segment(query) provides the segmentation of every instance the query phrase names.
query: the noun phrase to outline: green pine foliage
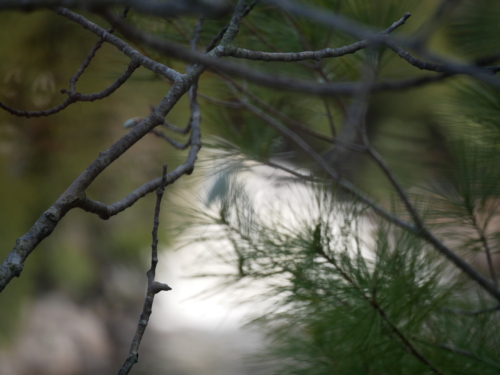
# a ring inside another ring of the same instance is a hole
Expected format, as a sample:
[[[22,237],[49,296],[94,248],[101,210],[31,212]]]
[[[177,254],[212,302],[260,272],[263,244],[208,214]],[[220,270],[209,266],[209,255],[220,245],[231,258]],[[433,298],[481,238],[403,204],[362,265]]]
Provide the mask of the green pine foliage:
[[[225,281],[247,284],[265,281],[265,295],[275,302],[265,311],[254,317],[253,323],[267,331],[270,345],[258,360],[272,361],[280,358],[276,374],[413,374],[442,373],[465,374],[497,374],[500,367],[498,360],[498,324],[494,314],[467,315],[457,312],[458,307],[465,312],[475,306],[488,306],[493,303],[455,275],[445,260],[419,238],[382,221],[367,218],[365,206],[351,202],[341,202],[331,190],[308,185],[309,200],[299,195],[278,205],[274,202],[267,205],[248,192],[244,186],[234,178],[229,180],[225,192],[212,201],[214,214],[205,214],[206,224],[216,225],[221,231],[210,230],[201,241],[215,243],[216,258],[233,267],[234,273]],[[221,246],[221,238],[225,238],[225,246]]]
[[[452,42],[466,57],[473,58],[493,54],[498,52],[498,41],[495,35],[499,32],[500,28],[498,21],[500,14],[500,2],[493,0],[465,0],[457,10],[449,30],[449,35]]]
[[[227,265],[232,272],[225,274],[224,285],[261,285],[261,295],[252,297],[268,301],[266,310],[254,313],[249,323],[266,331],[268,345],[255,360],[264,366],[268,364],[268,373],[316,375],[331,374],[499,374],[500,329],[496,307],[498,303],[454,267],[423,239],[373,215],[370,209],[315,174],[316,169],[305,162],[302,153],[254,113],[210,104],[207,108],[210,124],[218,124],[217,137],[211,144],[211,154],[217,155],[221,173],[205,201],[206,206],[196,219],[196,224],[210,227],[196,239],[208,245],[218,262]],[[446,93],[446,100],[435,100],[432,109],[416,110],[426,100],[421,98],[405,105],[405,111],[419,113],[408,122],[435,129],[426,138],[438,134],[443,138],[433,139],[443,157],[432,161],[433,169],[427,169],[417,161],[403,172],[411,176],[412,186],[407,186],[413,204],[433,233],[486,276],[495,281],[497,274],[486,266],[488,257],[497,257],[500,240],[498,217],[500,198],[500,151],[498,146],[500,109],[498,89],[483,83],[461,78],[443,83],[436,96]],[[349,36],[320,27],[305,19],[290,16],[263,5],[250,14],[243,25],[238,47],[274,52],[337,47],[353,41]],[[458,55],[473,58],[498,51],[494,40],[496,1],[463,1],[444,31]],[[295,94],[273,92],[244,81],[237,81],[251,94],[312,129],[328,133],[327,111],[321,99]],[[426,6],[413,1],[368,2],[361,0],[345,1],[317,1],[313,3],[372,27],[386,28],[406,12]],[[291,168],[309,168],[308,181],[298,180],[279,185],[274,192],[249,181],[248,174],[235,171],[254,171],[253,166],[277,161]],[[353,55],[323,61],[318,64],[329,79],[352,81],[361,78],[368,54],[361,51]],[[364,191],[377,191],[380,204],[402,219],[412,221],[388,184],[358,178]],[[301,78],[308,71],[305,66],[247,62],[260,69]],[[327,98],[337,132],[341,128],[349,98]],[[222,100],[238,102],[241,92],[227,84],[227,88],[219,87]],[[378,123],[397,123],[392,117],[381,114],[392,110],[391,103],[386,103],[387,109],[376,111]],[[297,132],[319,151],[330,146]],[[368,174],[377,166],[366,163],[360,169]],[[309,68],[309,74],[318,79],[321,74]],[[377,97],[376,105],[384,105],[384,97]],[[382,140],[376,147],[389,148]],[[389,164],[399,161],[391,158]]]

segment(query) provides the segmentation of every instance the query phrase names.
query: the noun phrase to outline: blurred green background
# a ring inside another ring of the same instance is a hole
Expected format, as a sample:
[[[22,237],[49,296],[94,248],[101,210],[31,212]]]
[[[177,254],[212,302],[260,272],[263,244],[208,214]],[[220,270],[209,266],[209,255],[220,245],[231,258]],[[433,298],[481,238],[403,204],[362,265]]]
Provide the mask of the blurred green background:
[[[106,221],[78,210],[72,210],[28,259],[22,276],[10,283],[0,297],[0,355],[7,356],[30,317],[30,310],[40,299],[58,296],[56,300],[90,312],[102,322],[109,346],[99,366],[74,369],[66,373],[77,374],[90,369],[95,373],[115,371],[123,359],[130,337],[123,335],[121,323],[136,320],[141,308],[148,258],[155,194],[141,200],[130,209]],[[0,111],[0,255],[3,260],[13,245],[95,157],[125,133],[122,124],[130,118],[145,116],[167,91],[170,84],[141,67],[126,84],[110,97],[94,103],[77,103],[49,118],[19,118]],[[6,12],[0,14],[0,100],[16,109],[37,110],[49,108],[63,101],[66,96],[58,91],[68,87],[68,81],[97,39],[94,35],[49,11],[42,10],[30,13]],[[453,117],[453,99],[461,89],[457,84],[440,83],[408,91],[375,94],[372,99],[367,120],[368,131],[373,142],[408,188],[438,176],[452,160],[445,141],[463,131],[465,120]],[[246,159],[262,160],[274,155],[298,166],[313,168],[293,146],[284,141],[274,150],[278,136],[260,120],[245,112],[220,108],[201,97],[203,140],[223,137],[241,150]],[[245,22],[234,45],[268,51],[275,47],[284,51],[340,46],[352,40],[344,35],[323,29],[301,19],[293,19],[260,4]],[[136,187],[160,175],[162,163],[171,169],[180,164],[187,153],[174,151],[163,141],[151,135],[146,137],[124,154],[93,183],[88,192],[89,197],[109,204],[119,200]],[[495,1],[466,1],[453,17],[445,18],[428,43],[430,48],[453,58],[472,58],[496,51],[498,44],[494,37],[500,9]],[[386,28],[408,10],[414,14],[400,30],[402,34],[418,33],[435,11],[438,1],[352,1],[314,2],[371,25]],[[329,132],[323,99],[253,87],[252,92],[290,116],[320,131]],[[78,82],[77,91],[88,93],[100,91],[114,81],[126,68],[128,60],[112,46],[105,44]],[[194,18],[164,20],[130,13],[131,21],[147,31],[185,43],[193,31]],[[175,184],[166,189],[169,202],[186,199],[196,200],[196,192],[207,188],[199,184],[201,177],[212,172],[213,154],[201,152],[200,167],[180,185]],[[376,197],[389,187],[369,162],[354,157],[350,160],[351,178]],[[359,78],[364,55],[360,53],[323,63],[323,69],[331,80],[354,80]],[[384,79],[410,78],[422,74],[386,50],[381,60],[380,77]],[[210,71],[200,80],[200,93],[223,100],[234,100],[234,94]],[[255,62],[251,67],[317,80],[317,73],[305,66]],[[174,215],[164,203],[160,240],[163,246],[175,247],[176,237],[165,228]],[[184,97],[166,118],[172,123],[182,127],[190,117],[187,102]],[[205,22],[200,45],[206,45],[221,26],[227,22],[227,18]],[[343,118],[342,106],[348,105],[348,100],[327,98],[338,132]],[[139,47],[142,52],[183,72],[186,65]],[[307,138],[322,153],[331,146]],[[55,370],[37,368],[22,373],[45,374]],[[86,16],[106,28],[105,23],[94,15]],[[0,374],[9,373],[0,363]]]

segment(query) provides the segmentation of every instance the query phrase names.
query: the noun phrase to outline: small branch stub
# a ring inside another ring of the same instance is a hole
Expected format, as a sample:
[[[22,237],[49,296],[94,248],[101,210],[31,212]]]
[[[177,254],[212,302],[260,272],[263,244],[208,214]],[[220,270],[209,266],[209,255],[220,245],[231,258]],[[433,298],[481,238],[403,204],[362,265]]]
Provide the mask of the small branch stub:
[[[152,286],[151,288],[154,294],[156,294],[162,291],[168,291],[173,289],[169,286],[169,285],[155,281]]]
[[[133,340],[132,341],[128,356],[120,370],[118,375],[124,375],[128,374],[132,367],[138,360],[139,347],[148,324],[150,316],[152,312],[153,304],[155,295],[162,291],[168,291],[172,289],[168,284],[158,282],[154,280],[156,268],[158,261],[158,255],[157,251],[159,219],[161,203],[165,187],[167,184],[167,166],[163,165],[162,177],[160,185],[156,191],[157,197],[155,208],[152,235],[151,258],[151,266],[147,273],[148,285],[147,291],[142,310]]]

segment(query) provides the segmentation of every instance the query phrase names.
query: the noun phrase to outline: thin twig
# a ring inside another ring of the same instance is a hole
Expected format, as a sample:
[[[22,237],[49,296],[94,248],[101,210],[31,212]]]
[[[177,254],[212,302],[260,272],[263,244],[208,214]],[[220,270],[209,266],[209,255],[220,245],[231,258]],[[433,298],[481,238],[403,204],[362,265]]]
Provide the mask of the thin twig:
[[[198,153],[201,148],[201,137],[200,128],[201,116],[199,110],[199,106],[196,100],[196,90],[197,86],[194,82],[189,91],[191,114],[189,125],[191,133],[188,143],[191,147],[185,162],[167,175],[167,185],[172,183],[185,174],[189,175],[193,172]],[[101,202],[93,200],[87,197],[80,203],[79,207],[88,212],[96,213],[101,219],[107,219],[121,212],[135,204],[141,198],[157,189],[161,183],[161,179],[156,179],[144,184],[129,194],[121,200],[111,205],[107,205]],[[173,127],[183,133],[186,130]],[[165,124],[165,120],[161,123]]]
[[[161,291],[170,291],[172,288],[166,284],[155,281],[155,274],[158,261],[158,253],[157,249],[158,241],[159,213],[160,214],[161,203],[167,181],[166,177],[167,173],[167,166],[164,164],[160,187],[156,191],[157,198],[155,208],[152,235],[151,267],[147,274],[148,283],[146,296],[144,301],[143,308],[131,346],[127,358],[119,371],[119,375],[127,375],[135,363],[138,362],[138,356],[139,348],[142,338],[147,327],[152,310],[155,295]]]
[[[397,326],[392,323],[388,317],[385,312],[380,306],[377,301],[373,298],[370,302],[371,305],[388,325],[395,334],[403,343],[407,350],[420,361],[428,367],[433,373],[438,374],[443,374],[430,363],[429,360],[422,355],[405,335],[401,332]]]
[[[417,211],[411,202],[404,189],[394,174],[387,165],[381,156],[371,147],[365,134],[364,138],[368,153],[379,166],[393,186],[396,190],[416,225],[409,231],[411,232],[434,246],[434,248],[451,261],[459,269],[480,285],[499,301],[500,299],[500,291],[495,284],[491,282],[477,271],[470,265],[430,232],[425,226]],[[395,222],[395,224],[401,227],[400,222]]]
[[[415,208],[411,202],[406,192],[400,183],[395,175],[385,162],[378,152],[369,144],[367,150],[368,155],[372,158],[379,167],[396,190],[417,227],[418,228],[424,228],[424,225]]]
[[[156,129],[152,129],[151,133],[160,138],[165,140],[166,141],[175,148],[179,150],[183,150],[189,147],[191,143],[190,139],[186,142],[182,144],[169,137],[169,136],[162,132]]]
[[[329,107],[328,100],[327,98],[323,97],[323,103],[325,108],[326,114],[328,121],[331,133],[333,138],[335,138],[337,137],[337,133],[335,127],[334,120],[333,122],[333,117],[331,111]]]
[[[84,28],[90,31],[101,38],[106,42],[116,47],[117,49],[142,66],[158,74],[163,76],[173,82],[178,81],[182,76],[176,71],[161,63],[155,61],[141,54],[126,43],[124,41],[109,33],[105,30],[82,16],[62,7],[56,7],[51,9],[56,13],[69,19],[70,20],[79,24]],[[113,15],[111,16],[114,18],[120,20],[123,18]]]
[[[189,73],[182,75],[162,64],[158,64],[163,75],[173,79],[174,83],[167,94],[161,100],[152,113],[111,146],[108,150],[101,152],[97,158],[78,176],[68,188],[49,208],[22,237],[17,240],[15,245],[0,266],[0,292],[7,286],[14,277],[20,276],[26,260],[31,253],[45,238],[49,236],[66,213],[72,209],[78,207],[94,212],[105,218],[109,218],[110,208],[102,203],[88,200],[85,191],[91,184],[108,166],[148,133],[157,126],[164,123],[165,117],[206,68],[202,66],[194,67]],[[83,17],[64,8],[55,8],[56,13],[60,14],[90,30],[114,45],[124,53],[137,59],[141,65],[147,64],[152,67],[151,62],[125,43]],[[193,130],[191,134],[191,146],[186,162],[171,173],[172,182],[176,180],[182,175],[191,173],[201,145],[199,127],[199,115],[195,115],[193,123]],[[113,207],[117,213],[132,205],[139,199],[160,186],[161,180],[157,182],[153,181],[140,188]],[[228,32],[222,39],[221,44],[226,45],[232,42],[237,33],[246,4],[246,0],[240,0],[232,18]],[[198,105],[192,99],[191,106],[195,110]],[[218,56],[214,51],[210,56]],[[153,190],[147,190],[154,185]]]
[[[214,98],[198,92],[198,96],[203,99],[211,103],[221,106],[233,109],[240,109],[244,108],[244,104],[242,104],[238,102],[226,101]]]
[[[196,51],[197,47],[197,44],[200,37],[202,31],[202,27],[204,19],[203,16],[200,16],[195,26],[193,31],[193,35],[189,42],[190,48],[192,51]],[[192,66],[192,64],[188,64],[186,68],[187,72]]]
[[[139,65],[136,60],[132,60],[122,75],[114,82],[109,86],[100,92],[89,94],[84,94],[72,92],[62,89],[61,93],[68,94],[68,98],[61,104],[48,110],[34,111],[23,111],[12,108],[0,102],[0,108],[1,108],[14,115],[20,117],[38,117],[49,116],[63,110],[73,103],[80,102],[91,102],[109,97],[112,94],[127,81]]]
[[[373,44],[370,40],[362,40],[346,46],[338,48],[327,48],[315,51],[293,52],[283,52],[271,53],[256,51],[233,47],[224,50],[224,54],[228,56],[250,60],[257,60],[269,62],[271,61],[292,62],[307,60],[309,59],[319,61],[324,58],[334,58],[352,54]],[[399,21],[380,33],[380,35],[387,35],[400,26],[404,24],[406,20],[411,16],[407,12]],[[299,36],[300,36],[300,32],[296,29]]]
[[[262,1],[276,6],[293,14],[308,18],[343,31],[360,39],[366,39],[375,44],[385,45],[393,49],[402,57],[416,67],[428,67],[432,70],[439,69],[446,73],[457,74],[467,74],[486,83],[495,87],[500,87],[500,79],[491,76],[492,72],[487,69],[474,65],[466,65],[454,62],[423,49],[421,45],[415,40],[396,36],[392,37],[378,33],[376,29],[372,29],[322,8],[311,6],[288,0],[262,0]],[[406,52],[402,47],[409,47],[420,53],[424,58],[436,62],[437,64],[430,63],[417,59]],[[397,27],[397,21],[393,26]],[[440,64],[441,68],[437,66]]]
[[[355,186],[341,177],[311,146],[295,133],[275,119],[264,113],[258,108],[248,103],[246,104],[263,119],[286,137],[296,144],[318,163],[321,168],[344,190],[352,194],[355,198],[371,207],[375,213],[385,219],[399,227],[423,239],[434,246],[434,248],[447,258],[473,280],[479,284],[500,302],[500,291],[495,286],[437,238],[421,224],[416,226],[412,225],[388,212],[367,195]],[[418,220],[417,223],[422,223],[417,215]]]
[[[69,93],[75,93],[76,83],[81,76],[89,65],[91,61],[95,56],[97,51],[101,48],[105,40],[101,37],[91,49],[79,68],[71,78],[70,81],[70,86]],[[129,7],[126,7],[120,16],[122,19],[126,17],[130,9]],[[114,28],[112,27],[107,30],[111,35],[114,32]]]
[[[341,177],[311,146],[295,133],[275,119],[263,112],[258,108],[250,104],[246,104],[256,113],[259,113],[259,116],[269,124],[297,145],[319,164],[332,179],[337,182],[342,189],[350,193],[355,197],[372,208],[377,214],[389,221],[413,233],[415,232],[415,228],[410,224],[405,222],[386,211],[368,196],[354,185],[343,179]]]
[[[229,26],[229,24],[227,24],[219,30],[218,34],[215,36],[206,48],[205,52],[207,53],[211,51],[216,46],[219,41],[221,41]],[[244,12],[243,17],[243,18],[247,16],[249,13],[255,6],[260,0],[254,0],[251,4],[247,6]]]
[[[315,83],[304,80],[293,79],[283,76],[252,70],[247,67],[218,59],[217,58],[225,55],[225,51],[232,48],[229,42],[221,45],[216,49],[212,49],[213,55],[204,55],[186,48],[176,43],[161,39],[140,31],[118,19],[114,15],[107,13],[103,13],[103,16],[112,24],[125,36],[129,39],[141,44],[146,45],[160,52],[179,59],[190,62],[194,62],[209,67],[217,68],[225,73],[245,78],[250,81],[270,87],[312,94],[323,95],[338,95],[353,94],[359,90],[359,84],[355,83]],[[381,86],[384,89],[400,89],[399,85],[386,85]],[[403,89],[408,87],[408,82],[405,82]],[[454,71],[454,74],[458,74],[462,71]],[[374,90],[381,89],[374,85]],[[426,82],[417,82],[423,84]]]
[[[230,83],[233,87],[263,108],[268,112],[279,118],[292,128],[306,134],[329,143],[338,143],[343,145],[343,147],[359,152],[364,152],[365,149],[353,144],[344,141],[339,138],[333,138],[318,132],[310,128],[306,125],[298,121],[293,119],[250,92],[247,88],[237,82],[229,77],[219,72],[217,72],[224,80]],[[254,107],[248,105],[248,101],[244,100],[240,100],[240,104],[253,113],[261,117],[262,111],[254,111]]]
[[[273,168],[282,170],[302,180],[310,181],[315,182],[319,182],[323,183],[326,182],[330,182],[327,180],[322,180],[315,178],[314,177],[302,174],[284,166],[277,163],[272,162],[269,160],[265,161],[263,161],[263,164],[267,165]]]
[[[304,35],[301,31],[299,26],[295,19],[287,12],[285,10],[285,14],[287,18],[291,23],[296,33],[299,37],[302,47],[307,51],[313,50],[311,46]],[[320,76],[319,83],[322,79],[325,82],[331,82],[329,77],[324,70],[320,60],[318,60],[311,63],[308,63],[304,61],[299,61],[299,63],[308,67]],[[325,104],[325,109],[327,110],[327,114],[330,126],[332,132],[332,136],[335,136],[335,129],[333,125],[333,120],[330,114],[330,110],[327,106],[327,99],[323,97],[323,101]],[[345,113],[346,109],[344,104],[337,94],[332,96],[341,110]],[[324,48],[325,49],[329,48],[326,45]]]
[[[11,107],[7,105],[0,101],[0,107],[14,116],[31,118],[29,117],[38,117],[49,116],[53,114],[57,113],[65,109],[75,101],[75,98],[69,96],[64,102],[57,106],[47,110],[35,111],[29,111],[19,110]]]
[[[259,32],[248,20],[243,20],[243,24],[260,42],[272,50],[279,53],[279,49],[265,38]]]
[[[360,88],[358,92],[353,95],[350,105],[346,112],[340,134],[338,138],[341,140],[340,147],[336,147],[324,156],[335,169],[342,174],[345,172],[344,163],[349,157],[346,153],[346,148],[343,144],[353,144],[360,148],[362,152],[366,152],[366,148],[368,143],[368,139],[366,129],[365,119],[368,108],[370,96],[370,87],[376,79],[376,69],[378,62],[373,63],[372,60],[378,60],[378,55],[373,55],[373,52],[370,48],[369,52],[370,54],[360,79]]]
[[[434,246],[434,248],[451,261],[459,269],[480,285],[499,301],[500,299],[500,291],[494,283],[492,283],[478,272],[464,260],[431,233],[425,226],[402,186],[390,169],[383,160],[373,148],[369,147],[368,152],[386,175],[405,205],[415,224],[415,228],[411,232]]]
[[[227,30],[228,26],[227,24],[220,29],[218,33],[212,40],[206,48],[205,51],[205,53],[207,53],[211,51],[216,47],[218,42],[220,41]]]
[[[188,126],[184,127],[185,128],[178,127],[172,124],[165,120],[165,121],[163,124],[163,126],[167,129],[180,134],[185,135],[189,133],[190,129]]]
[[[188,126],[184,129],[178,128],[170,124],[163,120],[161,124],[166,124],[167,128],[186,134],[190,129],[191,133],[189,141],[191,146],[186,161],[167,176],[167,184],[173,183],[184,174],[192,174],[198,153],[201,148],[201,135],[200,128],[201,116],[198,102],[197,101],[197,87],[196,80],[194,77],[189,90],[191,115]],[[85,197],[84,201],[80,203],[80,207],[86,211],[94,213],[103,219],[107,219],[121,212],[130,207],[143,197],[158,188],[161,181],[159,178],[146,183],[126,196],[126,197],[119,201],[110,205],[105,204]],[[203,67],[199,66],[194,66],[187,75],[192,74],[196,78],[203,71]],[[233,32],[232,39],[236,36],[234,29],[241,21],[241,19],[234,21],[238,14],[236,11],[232,21],[233,27]]]

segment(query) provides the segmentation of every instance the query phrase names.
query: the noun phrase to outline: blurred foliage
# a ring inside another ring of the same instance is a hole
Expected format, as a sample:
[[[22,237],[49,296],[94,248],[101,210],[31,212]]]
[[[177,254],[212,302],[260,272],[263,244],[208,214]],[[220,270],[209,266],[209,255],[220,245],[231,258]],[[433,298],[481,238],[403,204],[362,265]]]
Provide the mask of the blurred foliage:
[[[294,185],[287,191],[268,191],[264,200],[246,188],[242,179],[229,179],[226,192],[211,202],[212,210],[201,212],[196,224],[210,226],[210,230],[196,230],[206,235],[196,240],[206,243],[216,254],[215,258],[233,267],[234,274],[226,276],[226,281],[244,288],[259,282],[265,289],[262,298],[272,301],[264,311],[255,312],[252,323],[268,334],[269,346],[256,360],[267,364],[279,360],[275,374],[365,374],[369,373],[410,374],[431,373],[430,365],[445,373],[462,374],[494,374],[498,372],[498,328],[496,313],[471,316],[450,313],[450,309],[458,307],[467,310],[490,307],[495,301],[460,278],[447,262],[419,238],[379,220],[369,220],[365,215],[366,207],[352,202],[341,202],[330,189],[313,185]],[[430,366],[419,359],[414,353],[418,353]]]
[[[448,31],[449,37],[455,48],[462,53],[464,57],[472,58],[484,57],[489,55],[498,53],[499,44],[495,35],[499,33],[500,28],[498,21],[500,14],[500,4],[494,0],[464,0],[455,13]]]
[[[214,104],[210,114],[222,128],[218,134],[223,139],[213,143],[214,153],[218,151],[220,174],[205,201],[207,207],[193,221],[195,233],[206,233],[189,239],[204,242],[214,258],[234,271],[223,278],[222,284],[244,289],[254,284],[261,285],[264,291],[250,298],[268,301],[266,311],[255,312],[251,322],[268,334],[269,345],[257,359],[262,365],[271,364],[269,371],[278,374],[416,374],[439,373],[468,374],[496,374],[500,368],[497,313],[489,311],[498,303],[472,283],[420,239],[373,217],[367,208],[328,185],[306,183],[299,180],[272,188],[268,184],[252,182],[247,171],[261,177],[255,165],[276,161],[292,168],[305,168],[314,175],[316,170],[303,154],[286,140],[280,141],[281,148],[273,153],[271,145],[277,136],[261,130],[262,121],[254,114],[247,117],[238,110],[220,108]],[[410,192],[412,200],[430,228],[487,277],[498,278],[500,177],[498,139],[499,102],[497,89],[468,78],[457,78],[437,85],[400,92],[374,94],[371,99],[366,121],[369,138]],[[464,1],[444,23],[429,44],[461,58],[481,57],[498,52],[492,40],[495,24],[484,3]],[[249,24],[258,17],[264,18],[263,36],[248,40],[252,49],[288,51],[323,48],[326,39],[334,45],[350,43],[349,38],[338,33],[327,34],[312,22],[299,18],[288,20],[285,14],[255,12],[245,21]],[[276,94],[247,82],[237,81],[244,85],[244,91],[231,84],[223,99],[237,102],[242,92],[251,92],[247,99],[259,107],[258,98],[309,128],[328,133],[327,110],[320,100],[294,94]],[[427,10],[427,19],[433,18],[427,3],[342,1],[322,3],[324,7],[373,26],[385,28],[413,6],[418,20],[419,12]],[[346,177],[377,198],[386,209],[403,218],[408,218],[390,184],[374,164],[353,154],[346,161],[351,169]],[[368,57],[362,53],[322,62],[313,68],[303,65],[317,81],[332,79],[350,81],[360,79]],[[377,74],[384,78],[406,78],[420,74],[389,52],[384,51]],[[340,131],[349,98],[329,98],[335,130]],[[246,62],[259,68],[300,77],[294,69]],[[332,146],[304,137],[319,151]],[[427,23],[409,26],[412,32],[425,30]],[[476,46],[473,41],[481,38],[479,29],[486,37]],[[247,35],[244,27],[240,41]],[[309,193],[296,193],[303,188]]]
[[[286,203],[285,189],[276,197],[257,183],[248,187],[238,173],[255,170],[256,165],[277,162],[315,174],[318,168],[295,146],[270,127],[262,116],[242,108],[247,101],[294,129],[293,122],[322,133],[340,132],[351,99],[346,97],[321,98],[264,88],[242,79],[229,79],[210,69],[200,78],[199,89],[203,120],[203,138],[210,151],[203,153],[196,173],[219,176],[205,201],[206,209],[197,224],[209,225],[211,230],[195,232],[195,240],[211,243],[217,259],[230,265],[233,272],[225,281],[234,285],[262,281],[267,292],[259,297],[275,303],[252,321],[267,331],[270,342],[265,358],[277,361],[279,374],[428,374],[431,366],[449,374],[498,374],[499,331],[496,314],[453,314],[452,309],[474,310],[493,306],[494,301],[460,276],[423,241],[370,216],[366,207],[327,186],[294,184],[278,175],[292,188],[305,185],[306,190]],[[496,255],[500,241],[500,226],[496,223],[499,198],[499,90],[465,77],[407,91],[373,94],[365,121],[370,140],[411,194],[429,226],[488,275],[479,264],[487,249]],[[120,124],[133,117],[144,116],[168,89],[170,83],[140,68],[130,81],[109,98],[97,103],[79,103],[50,118],[21,119],[0,112],[0,255],[5,256],[13,244],[97,154],[125,133]],[[22,276],[3,291],[0,307],[0,340],[11,337],[20,308],[25,300],[53,290],[62,290],[81,304],[106,301],[108,307],[125,310],[137,300],[109,289],[126,279],[111,280],[115,272],[136,275],[148,268],[140,254],[149,246],[154,197],[146,198],[122,214],[104,222],[83,212],[71,212],[29,258]],[[96,39],[92,34],[48,12],[0,14],[2,47],[0,100],[18,109],[50,108],[65,99],[57,90],[64,88]],[[356,41],[347,35],[260,3],[244,20],[234,46],[263,51],[297,51],[339,47]],[[495,38],[498,26],[498,2],[463,0],[428,44],[459,58],[476,58],[498,52]],[[115,163],[88,189],[91,197],[107,203],[117,201],[133,189],[158,176],[165,159],[172,169],[186,153],[172,153],[158,138],[146,137]],[[410,10],[414,16],[396,32],[409,36],[425,27],[436,8],[436,1],[319,0],[305,3],[323,7],[374,28],[385,29]],[[369,54],[363,51],[339,58],[296,64],[232,60],[262,71],[316,81],[354,81],[362,79]],[[379,200],[386,208],[404,217],[386,178],[363,156],[349,155],[349,179]],[[105,44],[76,87],[85,93],[98,91],[110,84],[125,68],[128,60],[112,47]],[[197,18],[166,19],[129,13],[128,21],[143,30],[188,46]],[[410,78],[423,74],[385,49],[377,62],[380,79]],[[197,48],[202,52],[228,19],[205,19]],[[186,64],[140,46],[133,46],[143,53],[184,73]],[[181,127],[190,117],[185,97],[166,118]],[[296,131],[320,153],[327,152],[333,145]],[[264,204],[257,193],[272,201]],[[417,352],[432,365],[418,359]],[[92,21],[105,24],[90,14]]]

